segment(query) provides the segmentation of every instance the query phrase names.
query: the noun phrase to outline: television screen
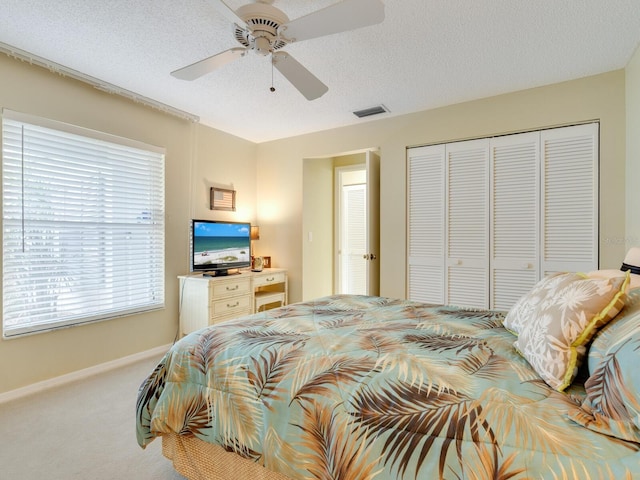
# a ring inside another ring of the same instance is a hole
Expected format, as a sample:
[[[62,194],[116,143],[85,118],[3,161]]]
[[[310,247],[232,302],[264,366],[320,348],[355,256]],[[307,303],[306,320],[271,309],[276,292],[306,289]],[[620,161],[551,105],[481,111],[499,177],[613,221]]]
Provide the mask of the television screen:
[[[251,260],[250,223],[207,220],[192,220],[191,243],[192,259],[191,270],[195,272],[199,271],[216,275],[226,275],[230,269],[236,269],[251,266]]]

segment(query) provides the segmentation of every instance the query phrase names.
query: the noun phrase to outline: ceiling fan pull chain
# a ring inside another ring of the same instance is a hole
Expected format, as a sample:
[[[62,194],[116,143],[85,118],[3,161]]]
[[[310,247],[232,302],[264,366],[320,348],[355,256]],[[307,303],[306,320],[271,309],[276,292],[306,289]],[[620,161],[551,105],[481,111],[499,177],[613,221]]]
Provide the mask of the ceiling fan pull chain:
[[[274,58],[272,53],[271,58],[271,85],[270,90],[271,92],[275,92],[276,90],[274,86]]]

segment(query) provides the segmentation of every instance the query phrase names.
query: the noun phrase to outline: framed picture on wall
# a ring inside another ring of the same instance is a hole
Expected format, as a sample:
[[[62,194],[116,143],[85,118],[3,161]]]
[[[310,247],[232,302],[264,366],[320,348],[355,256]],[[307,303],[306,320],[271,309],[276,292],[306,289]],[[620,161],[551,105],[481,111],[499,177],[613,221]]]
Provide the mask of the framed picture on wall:
[[[236,192],[235,190],[212,187],[210,189],[210,210],[217,210],[236,211]]]

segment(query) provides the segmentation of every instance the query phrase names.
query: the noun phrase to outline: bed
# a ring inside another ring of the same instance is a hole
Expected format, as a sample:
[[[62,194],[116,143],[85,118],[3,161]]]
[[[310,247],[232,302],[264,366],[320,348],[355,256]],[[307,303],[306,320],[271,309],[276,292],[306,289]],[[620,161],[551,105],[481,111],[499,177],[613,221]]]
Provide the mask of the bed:
[[[533,341],[536,356],[542,352],[521,317],[532,314],[545,319],[539,308],[558,307],[548,293],[560,289],[558,277],[546,291],[539,288],[508,312],[468,309],[371,296],[337,295],[294,304],[225,322],[193,333],[176,342],[139,388],[136,426],[138,443],[143,447],[162,436],[163,453],[174,462],[175,469],[189,479],[256,479],[275,480],[332,479],[351,480],[430,479],[629,479],[640,477],[640,289],[629,290],[629,273],[612,283],[612,278],[571,278],[585,290],[580,280],[597,283],[595,293],[603,296],[593,318],[582,318],[587,309],[580,310],[581,327],[562,325],[563,334],[570,335],[569,360],[555,385],[527,354],[526,342]],[[545,352],[555,369],[561,361]],[[573,291],[570,309],[580,302]],[[557,337],[551,344],[552,351],[559,346]]]

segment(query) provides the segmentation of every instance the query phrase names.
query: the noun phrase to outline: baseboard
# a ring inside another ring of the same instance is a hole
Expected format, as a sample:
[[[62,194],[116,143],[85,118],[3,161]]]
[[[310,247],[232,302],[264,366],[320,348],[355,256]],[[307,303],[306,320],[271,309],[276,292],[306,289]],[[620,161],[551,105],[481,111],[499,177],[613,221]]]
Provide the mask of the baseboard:
[[[80,370],[46,380],[0,394],[0,405],[4,403],[37,393],[42,391],[86,378],[134,363],[155,356],[163,355],[169,349],[171,345],[163,345],[152,349],[100,364]]]

